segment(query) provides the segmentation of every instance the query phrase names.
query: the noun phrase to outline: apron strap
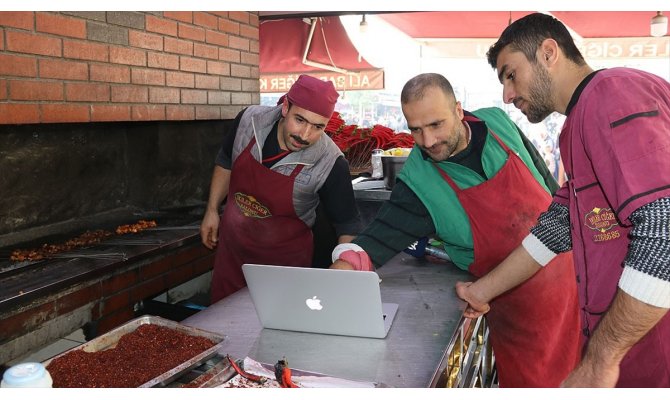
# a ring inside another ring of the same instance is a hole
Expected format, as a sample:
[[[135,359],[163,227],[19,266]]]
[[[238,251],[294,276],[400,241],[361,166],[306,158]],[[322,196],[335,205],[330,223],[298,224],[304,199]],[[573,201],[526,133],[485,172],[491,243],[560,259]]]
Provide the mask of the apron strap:
[[[494,137],[504,150],[508,152],[512,150],[498,137],[493,130],[487,128],[489,133]],[[474,116],[469,115],[465,115],[463,119],[463,121],[470,122],[481,122],[481,120]]]
[[[304,167],[304,164],[298,164],[289,176],[289,177],[293,178],[297,176],[301,171]],[[246,149],[250,149],[256,142],[256,139],[254,135],[250,141],[250,142]],[[262,165],[262,160],[261,163]]]
[[[438,166],[437,163],[433,162],[431,163],[442,177],[452,189],[454,192],[459,193],[461,190],[447,173]]]
[[[511,153],[515,153],[497,136],[493,130],[489,129],[488,130],[490,133],[497,141],[503,149],[504,150],[509,154]]]
[[[458,193],[463,189],[460,189],[449,175],[434,162],[431,164],[436,168],[438,172],[454,191],[454,192]],[[500,145],[508,154],[513,153],[509,147],[491,130],[489,128],[488,131],[496,140]],[[473,116],[465,115],[462,121],[469,122],[481,122],[481,120]]]
[[[298,164],[294,169],[290,175],[291,178],[293,178],[297,176],[301,171],[304,167],[306,165],[302,164]]]

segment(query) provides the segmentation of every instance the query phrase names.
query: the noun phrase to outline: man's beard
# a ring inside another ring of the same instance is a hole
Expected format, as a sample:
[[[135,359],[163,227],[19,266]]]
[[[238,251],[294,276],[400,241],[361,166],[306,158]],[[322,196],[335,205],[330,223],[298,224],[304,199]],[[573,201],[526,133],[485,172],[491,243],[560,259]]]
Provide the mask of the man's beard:
[[[430,147],[440,147],[440,152],[436,154],[429,152],[427,148],[421,145],[421,147],[424,151],[432,160],[436,162],[440,162],[446,160],[451,157],[458,147],[462,136],[464,138],[463,129],[463,125],[459,124],[455,131],[456,131],[451,140],[445,140],[435,144]]]
[[[529,96],[526,102],[528,103],[528,108],[525,114],[529,122],[533,123],[537,123],[542,121],[553,112],[551,101],[551,78],[546,70],[542,68],[539,64],[533,66],[535,77],[531,82],[529,89]]]

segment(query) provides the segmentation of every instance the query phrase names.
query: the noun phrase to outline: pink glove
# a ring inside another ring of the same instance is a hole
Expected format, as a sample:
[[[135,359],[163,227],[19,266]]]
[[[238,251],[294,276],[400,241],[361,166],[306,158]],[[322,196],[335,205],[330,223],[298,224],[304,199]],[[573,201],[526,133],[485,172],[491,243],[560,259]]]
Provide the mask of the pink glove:
[[[359,271],[372,271],[373,269],[371,259],[361,247],[357,245],[348,243],[337,245],[332,254],[333,262],[339,259],[352,265],[353,269]]]

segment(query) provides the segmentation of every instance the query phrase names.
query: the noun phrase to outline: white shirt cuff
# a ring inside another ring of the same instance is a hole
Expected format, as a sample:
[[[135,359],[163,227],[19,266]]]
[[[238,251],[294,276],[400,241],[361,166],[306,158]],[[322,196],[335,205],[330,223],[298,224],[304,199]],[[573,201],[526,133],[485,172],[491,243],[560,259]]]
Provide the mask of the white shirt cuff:
[[[537,237],[532,234],[527,235],[522,242],[522,245],[532,258],[543,267],[547,265],[557,254],[553,252],[540,241]]]
[[[341,243],[336,246],[333,250],[331,255],[332,259],[332,263],[333,262],[337,261],[340,257],[341,253],[342,253],[349,250],[360,251],[364,252],[364,249],[358,245],[353,243]]]
[[[620,278],[618,287],[632,297],[647,304],[662,308],[670,308],[670,282],[654,277],[628,266],[624,266],[623,272]]]

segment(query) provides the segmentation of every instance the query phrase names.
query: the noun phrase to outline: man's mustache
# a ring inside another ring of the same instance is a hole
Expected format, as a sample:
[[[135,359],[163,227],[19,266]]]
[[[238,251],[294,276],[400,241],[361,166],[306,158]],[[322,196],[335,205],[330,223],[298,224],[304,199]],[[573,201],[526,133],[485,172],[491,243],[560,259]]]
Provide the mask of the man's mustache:
[[[304,140],[299,137],[295,135],[290,135],[291,139],[292,138],[298,143],[305,146],[309,145],[309,142]]]

